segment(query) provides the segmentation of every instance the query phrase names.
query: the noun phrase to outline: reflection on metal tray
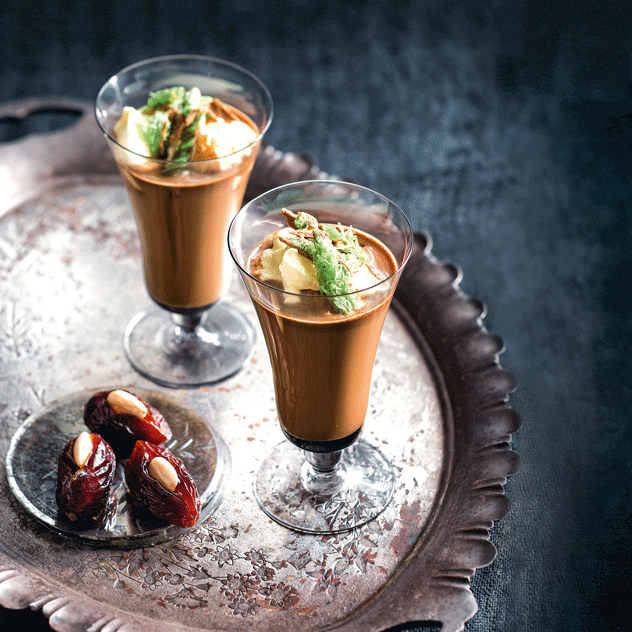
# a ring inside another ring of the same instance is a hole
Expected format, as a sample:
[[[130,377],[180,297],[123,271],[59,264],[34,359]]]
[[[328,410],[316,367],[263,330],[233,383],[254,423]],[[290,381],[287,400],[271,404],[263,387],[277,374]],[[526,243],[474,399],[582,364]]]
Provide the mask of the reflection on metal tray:
[[[514,380],[497,362],[504,344],[482,326],[483,305],[459,291],[459,271],[432,258],[429,238],[417,234],[415,251],[402,279],[380,343],[364,436],[396,464],[398,479],[394,500],[379,518],[357,530],[331,536],[301,535],[284,529],[266,517],[255,502],[251,482],[260,457],[283,438],[276,419],[267,353],[261,335],[251,363],[239,374],[218,385],[192,390],[157,389],[175,404],[205,420],[229,450],[232,467],[228,487],[219,506],[197,528],[170,541],[131,550],[97,547],[65,538],[33,518],[12,495],[4,473],[0,477],[0,606],[41,608],[53,626],[63,623],[65,630],[104,629],[115,620],[119,630],[154,630],[154,620],[169,621],[172,630],[245,630],[255,625],[263,631],[292,625],[306,631],[332,627],[342,630],[376,631],[410,621],[437,621],[447,632],[460,630],[477,609],[468,583],[475,570],[491,562],[497,553],[489,540],[489,530],[508,510],[502,484],[517,470],[517,456],[508,443],[520,422],[506,401]],[[0,214],[0,348],[0,453],[4,460],[13,435],[28,416],[73,393],[112,384],[157,390],[129,367],[122,349],[122,330],[132,316],[150,302],[143,284],[135,226],[125,193],[87,105],[61,100],[54,102],[31,101],[0,107],[0,115],[24,116],[35,109],[61,107],[81,112],[77,124],[59,132],[4,145],[0,160],[10,196]],[[267,147],[260,153],[247,196],[293,180],[325,177],[308,158]],[[235,274],[229,299],[257,322],[249,298]]]

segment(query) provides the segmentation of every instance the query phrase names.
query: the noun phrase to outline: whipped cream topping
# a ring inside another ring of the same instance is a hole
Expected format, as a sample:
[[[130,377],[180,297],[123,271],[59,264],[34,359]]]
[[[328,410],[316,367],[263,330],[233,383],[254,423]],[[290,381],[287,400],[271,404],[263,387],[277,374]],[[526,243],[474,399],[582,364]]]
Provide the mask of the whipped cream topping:
[[[133,107],[125,106],[121,115],[114,128],[114,132],[118,143],[138,156],[130,156],[129,161],[138,164],[145,162],[142,157],[151,157],[151,152],[148,144],[145,138],[141,133],[144,124],[143,115]]]
[[[229,121],[219,118],[215,121],[201,121],[198,127],[194,144],[191,153],[191,160],[195,161],[213,159],[221,159],[222,168],[227,168],[230,164],[241,161],[241,156],[231,159],[232,155],[248,146],[255,141],[257,134],[250,126],[243,122],[236,119]]]
[[[273,281],[282,284],[284,290],[293,293],[309,290],[320,291],[320,286],[315,265],[311,259],[299,252],[297,248],[288,245],[281,239],[290,232],[291,228],[284,228],[274,236],[272,247],[262,252],[261,261],[260,278],[264,281]]]

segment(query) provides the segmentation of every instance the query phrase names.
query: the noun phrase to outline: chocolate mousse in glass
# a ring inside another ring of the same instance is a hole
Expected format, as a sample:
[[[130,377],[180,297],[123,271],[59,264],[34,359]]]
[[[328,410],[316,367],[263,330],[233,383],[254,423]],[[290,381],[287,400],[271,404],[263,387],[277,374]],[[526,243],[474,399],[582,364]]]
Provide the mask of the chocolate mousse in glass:
[[[255,492],[260,506],[270,517],[287,527],[309,533],[331,533],[352,529],[374,518],[386,507],[393,493],[395,478],[392,468],[381,452],[359,438],[368,411],[372,373],[382,328],[396,285],[412,249],[412,232],[405,214],[386,198],[364,187],[335,181],[311,181],[286,185],[269,191],[244,206],[231,223],[228,240],[230,251],[244,280],[258,316],[270,356],[278,416],[282,430],[288,440],[275,447],[263,461],[255,478]],[[391,419],[379,419],[379,423],[392,423]]]
[[[240,207],[262,138],[271,121],[273,108],[269,92],[258,78],[233,63],[201,56],[177,55],[146,60],[126,68],[107,81],[98,94],[95,106],[96,119],[107,139],[125,183],[134,213],[140,239],[146,288],[157,307],[134,317],[124,334],[124,349],[133,368],[157,383],[171,387],[194,386],[216,382],[236,373],[250,359],[256,335],[246,316],[225,301],[234,268],[225,242],[229,223]]]

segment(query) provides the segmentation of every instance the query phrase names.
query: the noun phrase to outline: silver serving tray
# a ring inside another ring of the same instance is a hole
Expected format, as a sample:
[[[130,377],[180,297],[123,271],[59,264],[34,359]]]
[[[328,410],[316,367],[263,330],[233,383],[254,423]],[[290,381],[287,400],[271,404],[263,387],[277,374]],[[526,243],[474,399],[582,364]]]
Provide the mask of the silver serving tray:
[[[221,501],[197,528],[133,546],[99,545],[58,532],[27,507],[9,484],[5,470],[0,473],[0,606],[41,609],[55,631],[114,630],[121,632],[300,629],[372,632],[411,622],[437,622],[444,632],[460,631],[478,608],[469,585],[475,570],[491,563],[497,554],[489,538],[490,528],[509,510],[503,484],[518,470],[518,457],[509,442],[520,426],[518,415],[506,403],[515,381],[498,363],[504,342],[484,329],[484,305],[460,291],[460,271],[433,258],[430,237],[419,234],[385,325],[375,366],[372,399],[363,437],[378,446],[397,467],[398,483],[393,503],[376,520],[357,530],[332,536],[300,535],[271,522],[256,505],[251,483],[259,458],[283,438],[276,419],[267,353],[261,335],[251,363],[238,375],[218,385],[192,390],[158,388],[131,370],[122,350],[122,332],[133,315],[151,304],[141,279],[140,256],[134,222],[120,178],[96,125],[90,104],[62,99],[34,100],[0,106],[0,118],[22,118],[42,110],[74,112],[78,122],[62,130],[3,144],[0,154],[0,179],[4,191],[0,215],[0,457],[13,463],[18,435],[48,409],[63,409],[65,402],[104,385],[123,385],[151,392],[208,424],[228,454],[231,475]],[[326,177],[307,156],[281,153],[268,146],[260,153],[246,197],[286,182]],[[249,298],[235,274],[229,299],[257,322]]]

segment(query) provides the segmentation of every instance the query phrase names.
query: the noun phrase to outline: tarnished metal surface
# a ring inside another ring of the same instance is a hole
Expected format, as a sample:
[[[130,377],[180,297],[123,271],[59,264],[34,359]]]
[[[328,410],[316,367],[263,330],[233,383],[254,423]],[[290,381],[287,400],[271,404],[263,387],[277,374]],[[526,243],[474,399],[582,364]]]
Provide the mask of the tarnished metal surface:
[[[0,453],[4,460],[11,438],[29,414],[61,398],[88,389],[117,384],[155,390],[205,419],[226,443],[233,463],[229,487],[216,511],[192,532],[169,542],[139,549],[95,548],[63,538],[31,517],[13,497],[2,471],[0,487],[0,603],[6,607],[39,607],[49,617],[53,629],[78,631],[83,629],[154,630],[156,621],[168,621],[171,629],[227,630],[297,628],[305,631],[326,628],[371,631],[414,620],[441,621],[446,631],[459,630],[477,609],[467,579],[495,557],[487,532],[508,508],[501,484],[516,470],[517,460],[507,443],[520,422],[504,402],[514,383],[496,362],[503,343],[481,327],[482,306],[459,293],[457,271],[432,260],[427,241],[422,235],[398,290],[398,305],[387,318],[374,372],[372,399],[363,435],[393,461],[399,474],[394,500],[384,513],[363,528],[334,536],[307,536],[289,531],[266,518],[253,497],[252,479],[261,456],[283,439],[276,417],[271,374],[262,335],[249,367],[220,385],[192,390],[160,389],[131,370],[122,351],[122,332],[127,322],[150,302],[143,284],[135,227],[123,187],[103,164],[100,171],[60,169],[61,180],[50,171],[39,188],[20,193],[19,182],[0,222]],[[249,194],[286,181],[320,175],[304,157],[282,155],[269,148],[260,157]],[[257,322],[249,298],[235,274],[229,298]],[[81,125],[61,133],[82,136]],[[40,151],[46,151],[47,138],[39,138]],[[90,146],[89,155],[99,155],[98,146]]]

